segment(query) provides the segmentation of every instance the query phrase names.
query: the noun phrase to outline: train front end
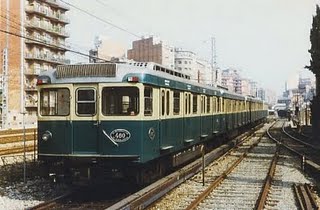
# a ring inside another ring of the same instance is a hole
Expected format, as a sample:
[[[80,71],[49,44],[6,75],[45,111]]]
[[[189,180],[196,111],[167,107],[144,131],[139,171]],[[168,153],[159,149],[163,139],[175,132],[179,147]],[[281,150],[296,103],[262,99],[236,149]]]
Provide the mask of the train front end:
[[[124,82],[115,75],[116,66],[108,65],[94,69],[99,65],[93,66],[88,65],[82,73],[71,66],[61,67],[60,72],[54,71],[39,76],[38,81],[39,100],[38,113],[38,158],[49,167],[49,172],[57,170],[62,174],[70,176],[78,175],[89,179],[103,175],[109,177],[126,177],[131,175],[133,169],[139,165],[152,159],[159,154],[143,153],[143,150],[156,151],[156,141],[149,140],[156,138],[152,124],[152,120],[147,123],[143,121],[144,112],[142,112],[145,100],[140,96],[146,94],[144,85],[136,81],[131,81],[131,77]],[[84,76],[90,72],[92,76]]]

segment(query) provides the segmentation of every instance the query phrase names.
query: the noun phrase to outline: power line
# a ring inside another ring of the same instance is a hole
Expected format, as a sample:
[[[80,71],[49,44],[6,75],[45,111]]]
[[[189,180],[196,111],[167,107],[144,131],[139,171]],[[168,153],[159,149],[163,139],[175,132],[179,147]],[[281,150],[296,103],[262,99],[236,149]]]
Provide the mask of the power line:
[[[26,37],[22,35],[11,32],[4,30],[0,29],[0,32],[8,34],[14,36],[22,38],[29,40],[35,41],[41,43],[42,43],[49,46],[54,46],[56,48],[64,49],[64,48],[56,46],[56,45],[47,44],[47,43],[34,39],[27,37]],[[92,56],[91,56],[87,54],[80,52],[70,49],[68,49],[68,51],[79,55],[85,56],[91,58],[91,57],[107,62],[111,62],[109,61],[98,57]]]
[[[100,21],[104,23],[112,26],[129,34],[136,37],[140,38],[142,37],[126,29],[121,27],[114,24],[109,21],[103,19],[95,15],[94,15],[87,11],[71,4],[63,0],[59,0],[62,2],[82,12],[90,16],[95,18]]]
[[[27,40],[34,41],[38,43],[43,44],[50,47],[50,46],[61,50],[65,50],[82,56],[94,58],[98,59],[102,61],[109,62],[109,61],[95,56],[91,56],[89,55],[70,48],[67,45],[63,44],[59,44],[63,47],[60,47],[56,45],[50,44],[40,39],[33,38],[27,37],[29,36],[21,35],[16,33],[1,29],[0,32],[2,32],[11,35],[26,39]],[[25,30],[25,26],[18,22],[16,22],[10,19],[9,22],[11,23],[10,26],[12,28],[20,32],[21,28],[20,28],[22,25]],[[4,23],[8,23],[4,21],[9,19],[6,16],[0,15],[1,21]]]

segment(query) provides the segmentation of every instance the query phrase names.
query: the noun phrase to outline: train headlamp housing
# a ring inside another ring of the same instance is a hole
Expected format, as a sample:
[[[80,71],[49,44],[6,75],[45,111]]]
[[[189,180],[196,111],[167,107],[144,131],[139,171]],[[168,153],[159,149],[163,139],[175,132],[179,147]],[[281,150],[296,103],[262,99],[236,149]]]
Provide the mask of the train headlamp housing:
[[[37,79],[37,85],[50,84],[51,82],[51,81],[50,77],[46,76],[39,76]]]
[[[52,133],[49,131],[45,131],[42,135],[41,139],[44,141],[48,141],[48,140],[52,139]]]

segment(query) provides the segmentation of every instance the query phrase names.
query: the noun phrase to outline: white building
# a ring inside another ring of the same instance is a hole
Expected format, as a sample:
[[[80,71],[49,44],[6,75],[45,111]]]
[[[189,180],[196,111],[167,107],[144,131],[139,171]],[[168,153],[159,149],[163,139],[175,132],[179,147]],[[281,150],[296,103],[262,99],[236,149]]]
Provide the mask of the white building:
[[[229,68],[231,69],[228,69],[222,70],[221,77],[221,85],[227,88],[228,88],[229,91],[236,92],[240,94],[241,94],[241,78],[238,70]]]
[[[181,49],[182,48],[176,48],[175,51],[175,69],[181,72],[190,76],[191,80],[199,83],[204,84],[211,85],[212,83],[212,73],[210,64],[206,61],[198,58],[194,52]],[[215,83],[215,78],[213,81],[214,85]],[[214,79],[215,77],[215,72],[214,74]]]

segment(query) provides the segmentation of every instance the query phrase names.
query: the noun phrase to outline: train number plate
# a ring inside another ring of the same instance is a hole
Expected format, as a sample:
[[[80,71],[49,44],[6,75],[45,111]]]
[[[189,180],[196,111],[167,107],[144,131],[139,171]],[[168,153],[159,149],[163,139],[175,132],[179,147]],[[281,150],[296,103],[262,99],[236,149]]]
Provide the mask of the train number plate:
[[[125,142],[129,140],[131,136],[130,132],[124,129],[117,129],[113,130],[110,134],[110,137],[116,142]]]

